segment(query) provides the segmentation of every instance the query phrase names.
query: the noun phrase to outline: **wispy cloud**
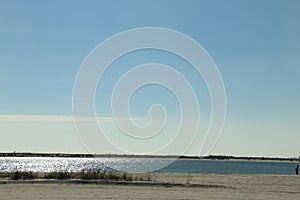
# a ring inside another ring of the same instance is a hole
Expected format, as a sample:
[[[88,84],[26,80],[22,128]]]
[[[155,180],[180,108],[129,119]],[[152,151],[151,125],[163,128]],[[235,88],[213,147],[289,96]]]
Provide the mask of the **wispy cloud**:
[[[57,116],[39,115],[0,115],[0,122],[74,122],[75,120],[73,116]]]
[[[74,116],[66,116],[38,115],[0,115],[0,122],[75,122],[75,120]],[[112,122],[115,120],[111,117],[97,117],[96,120],[100,122]],[[84,121],[88,122],[91,121],[95,121],[95,118],[91,117],[77,117],[76,120],[79,121]],[[119,118],[119,120],[124,120],[126,121],[135,120],[133,121],[142,120],[137,118],[132,119],[124,118]]]

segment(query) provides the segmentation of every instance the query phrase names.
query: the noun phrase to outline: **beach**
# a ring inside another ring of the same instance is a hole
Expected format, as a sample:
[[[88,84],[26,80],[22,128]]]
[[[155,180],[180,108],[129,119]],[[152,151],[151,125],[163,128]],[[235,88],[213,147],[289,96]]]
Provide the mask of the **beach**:
[[[99,181],[61,180],[30,180],[20,181],[1,180],[0,185],[0,199],[297,199],[300,195],[300,176],[292,175],[244,175],[232,174],[228,175],[214,174],[189,174],[167,173],[151,173],[149,174],[139,174],[138,176],[150,177],[151,181],[129,181],[125,182],[119,181]]]

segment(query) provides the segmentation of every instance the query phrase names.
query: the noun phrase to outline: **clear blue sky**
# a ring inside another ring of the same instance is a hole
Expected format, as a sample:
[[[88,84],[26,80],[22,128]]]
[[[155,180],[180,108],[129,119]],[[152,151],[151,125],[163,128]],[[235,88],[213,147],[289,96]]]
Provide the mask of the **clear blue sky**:
[[[177,30],[193,38],[205,48],[217,65],[223,78],[227,94],[227,119],[222,136],[212,154],[268,156],[300,156],[300,54],[300,0],[253,0],[243,1],[235,0],[219,1],[215,0],[199,1],[54,1],[1,1],[0,5],[0,151],[77,152],[85,152],[77,136],[74,124],[71,119],[61,120],[60,116],[72,116],[72,90],[77,71],[84,59],[95,46],[112,35],[129,29],[141,27],[162,27]],[[146,51],[124,59],[119,65],[128,66],[150,61],[166,62],[170,65],[185,65],[179,60],[162,52]],[[100,117],[110,117],[106,97],[110,95],[112,85],[108,84],[100,87],[96,97],[98,110],[102,109],[103,113],[98,113]],[[137,117],[143,117],[152,101],[147,98],[143,98],[144,94],[136,93],[136,105],[131,105]],[[158,88],[144,88],[146,93],[156,99],[162,98],[168,103],[171,95],[166,94]],[[106,81],[112,83],[123,72],[117,67],[107,74]],[[202,109],[204,116],[209,115],[209,100],[203,96]],[[193,80],[193,72],[184,67],[181,72]],[[177,114],[176,103],[174,100],[169,106],[170,113]],[[187,154],[195,154],[197,148],[195,145]],[[195,86],[199,91],[204,91],[203,86]]]

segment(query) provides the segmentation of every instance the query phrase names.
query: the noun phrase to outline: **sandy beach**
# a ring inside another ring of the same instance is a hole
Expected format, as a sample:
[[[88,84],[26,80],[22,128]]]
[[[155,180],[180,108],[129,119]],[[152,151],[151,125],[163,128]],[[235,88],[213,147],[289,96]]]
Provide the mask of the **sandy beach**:
[[[143,182],[136,181],[130,182],[81,181],[75,180],[70,181],[48,180],[10,181],[3,179],[0,183],[0,199],[93,199],[298,199],[300,195],[300,176],[290,175],[231,175],[209,174],[187,174],[155,173],[139,175],[151,177],[151,181]]]

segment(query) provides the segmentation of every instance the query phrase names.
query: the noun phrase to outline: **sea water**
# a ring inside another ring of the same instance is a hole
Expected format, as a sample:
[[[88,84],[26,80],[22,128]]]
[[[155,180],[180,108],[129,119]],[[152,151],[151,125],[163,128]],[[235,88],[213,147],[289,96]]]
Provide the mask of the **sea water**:
[[[61,171],[66,172],[93,171],[116,171],[112,166],[119,166],[126,167],[129,169],[133,166],[137,166],[141,168],[141,172],[150,165],[156,164],[160,165],[163,162],[167,163],[171,161],[166,158],[142,158],[110,157],[93,159],[95,158],[64,158],[42,157],[0,157],[0,172],[28,171],[37,172],[50,172]],[[155,172],[182,173],[193,173],[208,174],[208,173],[223,174],[295,174],[294,170],[297,163],[293,162],[274,162],[266,161],[268,162],[256,161],[237,161],[215,160],[180,159],[173,162],[166,167],[158,170]]]

